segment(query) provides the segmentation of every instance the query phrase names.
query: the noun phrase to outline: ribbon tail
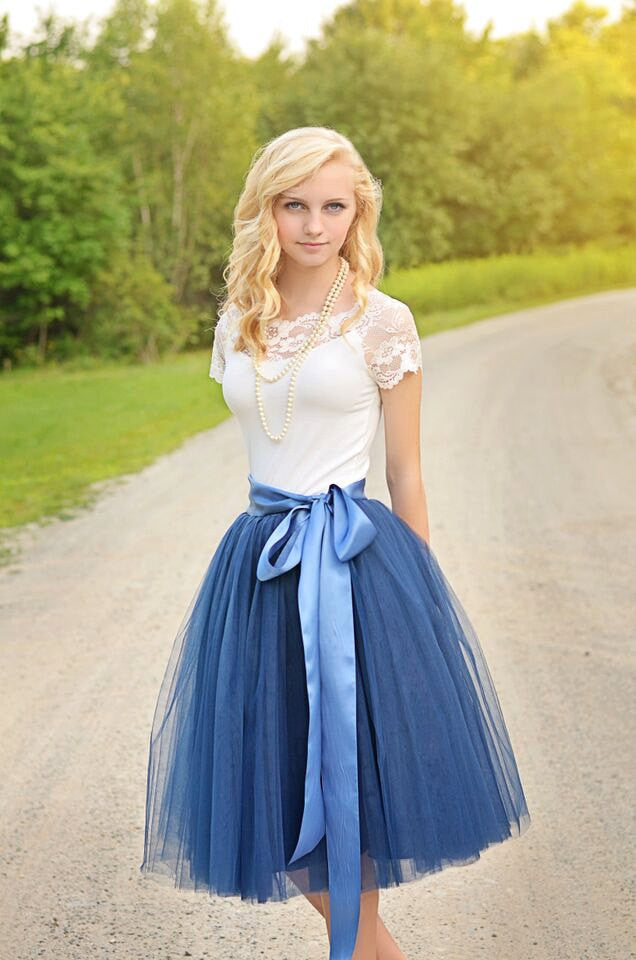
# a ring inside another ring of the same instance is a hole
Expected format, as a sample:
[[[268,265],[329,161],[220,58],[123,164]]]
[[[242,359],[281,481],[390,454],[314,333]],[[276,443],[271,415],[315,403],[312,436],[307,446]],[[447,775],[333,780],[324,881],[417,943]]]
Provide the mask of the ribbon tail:
[[[335,549],[333,529],[323,539],[319,612],[322,695],[322,731],[323,739],[322,770],[326,823],[330,903],[331,940],[329,960],[351,960],[355,946],[359,922],[361,885],[359,805],[357,752],[355,647],[351,582],[349,563],[340,561]]]
[[[313,850],[325,834],[326,827],[324,803],[321,782],[322,729],[321,724],[321,675],[319,627],[320,570],[321,552],[324,534],[324,506],[318,503],[312,506],[306,526],[299,577],[298,602],[304,651],[309,711],[309,718],[303,814],[297,844],[290,862]]]

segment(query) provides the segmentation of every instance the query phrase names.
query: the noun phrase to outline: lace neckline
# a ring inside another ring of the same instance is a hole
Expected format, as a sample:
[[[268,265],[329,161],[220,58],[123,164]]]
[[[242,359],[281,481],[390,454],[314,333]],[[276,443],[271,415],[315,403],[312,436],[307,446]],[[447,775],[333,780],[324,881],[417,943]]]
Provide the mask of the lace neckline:
[[[267,323],[265,329],[267,332],[271,329],[278,331],[282,328],[287,328],[311,319],[317,319],[321,316],[319,311],[313,311],[296,316],[294,319],[286,320],[274,320]],[[353,306],[345,310],[343,310],[331,315],[328,322],[330,323],[336,320],[345,319],[348,315],[352,314],[359,308],[360,304],[357,300]]]
[[[309,311],[291,320],[274,320],[267,323],[263,329],[266,349],[262,362],[275,363],[288,360],[304,346],[314,327],[312,323],[320,318],[319,311]],[[346,319],[360,309],[360,303],[357,299],[353,305],[330,316],[313,348],[316,349],[341,337],[341,328]],[[358,318],[355,327],[360,333],[368,321],[369,316],[378,305],[375,299],[382,300],[375,288],[369,288],[367,296],[368,300],[366,309]],[[234,316],[231,324],[232,328],[230,337],[232,341],[238,336],[240,313],[234,305]],[[247,347],[243,346],[240,351],[247,356],[251,355]]]

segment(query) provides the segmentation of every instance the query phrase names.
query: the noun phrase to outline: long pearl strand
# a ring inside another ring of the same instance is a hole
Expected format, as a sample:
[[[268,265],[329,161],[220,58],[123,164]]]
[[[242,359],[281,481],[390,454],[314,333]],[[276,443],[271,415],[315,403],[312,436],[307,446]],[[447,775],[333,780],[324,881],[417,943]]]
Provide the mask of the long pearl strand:
[[[288,431],[291,419],[296,380],[300,367],[316,342],[327,323],[332,312],[333,307],[342,289],[349,271],[349,262],[340,255],[340,267],[335,280],[325,300],[318,323],[305,344],[292,358],[290,362],[274,376],[267,376],[261,370],[254,356],[252,357],[255,374],[255,383],[256,397],[260,418],[264,431],[271,440],[276,441],[282,440]],[[266,421],[261,390],[261,379],[271,383],[281,380],[291,369],[292,373],[290,380],[285,418],[283,428],[280,434],[276,435],[270,431]]]

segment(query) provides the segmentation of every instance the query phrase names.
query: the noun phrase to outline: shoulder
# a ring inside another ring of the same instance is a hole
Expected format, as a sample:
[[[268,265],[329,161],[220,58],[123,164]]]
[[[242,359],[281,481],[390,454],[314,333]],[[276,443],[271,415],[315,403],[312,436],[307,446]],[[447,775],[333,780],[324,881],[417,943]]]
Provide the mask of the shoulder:
[[[219,349],[223,350],[233,337],[235,337],[239,330],[240,312],[235,304],[230,303],[223,306],[219,314],[214,330],[214,343],[217,344]]]
[[[400,337],[420,341],[414,316],[408,304],[372,286],[367,292],[368,301],[360,322],[360,329],[364,337],[375,344],[390,338]]]
[[[222,309],[220,310],[215,328],[215,336],[217,332],[223,335],[235,326],[240,317],[240,312],[238,308],[235,304],[230,302],[223,305]]]
[[[232,304],[223,307],[219,313],[214,329],[213,343],[209,371],[209,376],[222,383],[225,367],[227,343],[234,329],[238,327],[238,320],[239,314],[237,308]]]
[[[416,329],[415,319],[408,304],[372,286],[368,291],[368,306],[365,312],[369,314],[369,319],[388,330]]]
[[[362,318],[360,331],[362,337],[366,362],[372,377],[381,388],[388,388],[396,384],[407,371],[417,371],[421,366],[421,344],[418,330],[412,311],[406,303],[374,287],[368,290],[368,304]]]

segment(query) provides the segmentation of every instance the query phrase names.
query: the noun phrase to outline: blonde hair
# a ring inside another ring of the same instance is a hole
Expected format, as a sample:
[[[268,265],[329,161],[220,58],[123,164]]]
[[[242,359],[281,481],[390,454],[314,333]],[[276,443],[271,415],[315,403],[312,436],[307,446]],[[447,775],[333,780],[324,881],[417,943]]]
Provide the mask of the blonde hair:
[[[281,264],[281,252],[273,210],[274,202],[280,194],[315,174],[327,161],[335,159],[349,163],[353,173],[356,212],[340,252],[355,273],[352,288],[359,307],[351,317],[347,318],[341,329],[342,334],[366,310],[368,289],[382,276],[384,265],[383,251],[376,234],[382,203],[381,182],[372,176],[357,150],[348,138],[330,127],[302,127],[289,130],[266,143],[256,151],[245,179],[244,187],[234,210],[233,245],[223,276],[228,293],[219,305],[219,314],[234,304],[241,314],[239,334],[235,344],[237,350],[247,348],[261,360],[265,350],[264,328],[268,321],[279,315],[282,300],[275,284]]]

